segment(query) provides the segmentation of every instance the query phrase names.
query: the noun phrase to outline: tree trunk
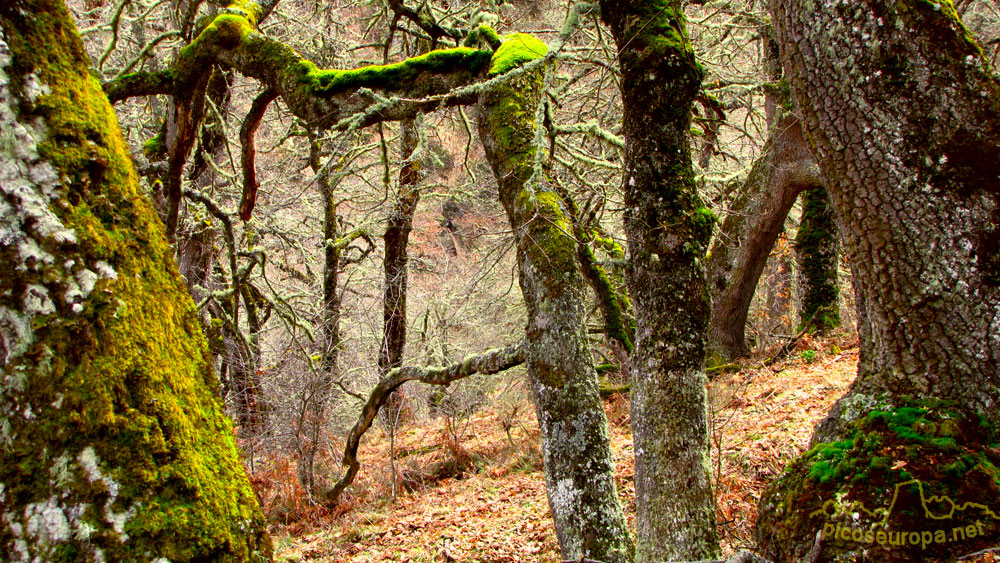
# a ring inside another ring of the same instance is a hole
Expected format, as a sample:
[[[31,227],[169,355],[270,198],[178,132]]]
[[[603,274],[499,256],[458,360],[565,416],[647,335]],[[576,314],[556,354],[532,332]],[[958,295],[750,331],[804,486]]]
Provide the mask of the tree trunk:
[[[625,163],[625,227],[630,255],[627,281],[636,316],[636,341],[631,361],[633,434],[635,442],[635,476],[638,544],[636,558],[639,562],[675,559],[715,559],[719,552],[709,465],[709,442],[704,357],[710,307],[703,261],[715,219],[700,197],[694,181],[688,137],[692,104],[703,78],[687,36],[680,0],[667,2],[601,1],[602,15],[618,44],[624,109]]]
[[[488,160],[499,183],[499,193],[515,238],[520,285],[528,312],[527,338],[525,356],[542,437],[547,494],[563,559],[589,558],[611,563],[631,561],[631,544],[616,490],[608,430],[586,334],[584,288],[568,206],[547,181],[544,173],[536,168],[536,115],[543,91],[543,68],[537,67],[482,93],[478,126]],[[548,50],[544,44],[531,36],[517,34],[508,37],[493,57],[492,73],[507,71],[501,63],[537,59]]]
[[[957,18],[951,2],[865,2],[864,6],[775,0],[770,3],[786,72],[809,139],[823,172],[855,281],[861,342],[858,377],[846,395],[837,402],[814,436],[814,448],[793,464],[762,500],[759,533],[762,545],[776,557],[791,558],[807,551],[823,522],[811,516],[833,498],[883,503],[895,485],[913,479],[933,485],[934,494],[965,506],[971,501],[997,511],[996,452],[988,445],[996,441],[1000,394],[1000,230],[1000,151],[1000,86],[981,50]],[[836,542],[823,543],[822,555],[884,561],[943,559],[997,545],[1000,534],[995,518],[986,518],[986,529],[973,540],[891,548]],[[916,530],[941,528],[941,523],[926,518],[918,511],[891,513],[885,526]],[[948,527],[971,524],[965,514],[949,514]],[[866,468],[864,479],[856,479],[853,468]],[[951,468],[942,480],[940,468]]]
[[[414,215],[420,196],[417,186],[419,180],[418,163],[409,160],[419,144],[414,120],[404,120],[402,124],[402,137],[401,158],[405,163],[399,173],[399,195],[388,216],[386,229],[383,237],[385,249],[384,266],[383,323],[383,336],[378,358],[379,371],[383,377],[390,369],[401,366],[406,340],[406,307],[408,272],[408,257],[407,248]]]
[[[731,260],[726,260],[733,252],[717,254],[714,248],[709,263],[713,283],[712,290],[718,292],[713,302],[709,352],[727,361],[749,354],[744,334],[750,306],[768,257],[800,192],[821,185],[816,164],[803,137],[797,117],[791,111],[784,111],[771,129],[771,139],[750,172],[744,191],[749,201],[745,207],[736,211],[737,216],[724,221],[722,235],[737,240],[720,242],[728,246],[735,245],[735,253]]]
[[[769,26],[762,27],[767,73],[775,86],[766,91],[765,102],[769,134],[763,153],[754,164],[738,197],[724,221],[708,259],[709,286],[714,298],[709,337],[709,350],[713,361],[729,361],[749,354],[745,331],[750,306],[766,263],[796,199],[801,192],[822,185],[817,164],[809,150],[787,89],[782,87],[778,45]]]
[[[800,316],[800,329],[821,333],[840,326],[839,303],[839,283],[838,268],[840,244],[827,190],[821,186],[804,192],[802,196],[802,217],[795,241],[795,250],[799,274]]]
[[[4,523],[0,530],[0,550],[13,561],[247,560],[271,557],[263,519],[237,454],[230,426],[215,395],[216,382],[194,307],[177,272],[172,251],[148,201],[138,196],[138,182],[112,109],[88,69],[88,60],[64,5],[50,0],[23,0],[0,5],[0,127],[8,141],[0,144],[0,261],[6,265],[0,284],[0,495]]]
[[[862,355],[858,380],[849,395],[932,396],[960,401],[982,413],[993,423],[1000,422],[1000,411],[995,408],[1000,392],[1000,267],[997,194],[1000,190],[1000,84],[946,1],[937,8],[914,0],[855,14],[822,13],[822,17],[801,16],[799,2],[786,0],[773,3],[786,71],[824,174],[860,295],[859,322]],[[880,42],[877,49],[846,58],[832,53],[868,44],[867,33]],[[862,81],[854,75],[869,67],[877,75]],[[837,419],[844,401],[832,412]],[[830,435],[836,426],[824,425]]]
[[[383,263],[384,276],[383,285],[383,333],[377,361],[380,379],[392,369],[402,366],[407,334],[408,248],[409,236],[412,230],[414,215],[421,195],[417,186],[419,180],[419,163],[411,160],[419,142],[416,120],[408,119],[401,122],[401,157],[404,163],[399,172],[398,193],[387,217],[387,224],[383,237],[385,253]],[[392,430],[398,424],[405,399],[401,389],[396,389],[388,397],[385,409],[381,411]]]

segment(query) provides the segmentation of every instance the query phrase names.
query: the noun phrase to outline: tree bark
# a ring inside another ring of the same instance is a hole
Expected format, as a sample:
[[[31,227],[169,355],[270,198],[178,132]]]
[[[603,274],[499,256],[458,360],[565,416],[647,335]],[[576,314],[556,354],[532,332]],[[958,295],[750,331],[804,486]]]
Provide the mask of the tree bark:
[[[1000,264],[997,195],[1000,191],[1000,84],[947,1],[935,7],[915,0],[846,13],[825,10],[806,16],[798,0],[775,0],[772,4],[787,77],[824,175],[856,282],[861,350],[858,379],[847,396],[932,396],[957,400],[980,412],[994,423],[1000,422],[1000,361]],[[846,403],[841,400],[820,436],[832,437]],[[874,41],[876,46],[845,57],[840,55]]]
[[[161,224],[147,200],[140,198],[137,178],[113,111],[88,69],[88,61],[65,6],[51,0],[22,0],[0,5],[0,126],[8,140],[0,148],[0,261],[6,265],[0,284],[0,502],[4,523],[0,530],[0,550],[13,561],[196,560],[244,560],[270,558],[270,545],[256,500],[238,458],[232,432],[215,395],[216,382],[193,304],[180,278]]]
[[[818,168],[803,137],[797,116],[790,111],[783,111],[772,128],[770,141],[765,145],[764,154],[755,163],[748,177],[744,191],[749,202],[724,221],[721,236],[736,240],[719,240],[709,260],[713,292],[717,292],[713,303],[709,352],[727,361],[749,354],[744,334],[750,306],[768,257],[798,196],[803,190],[821,186]],[[725,252],[720,246],[734,246],[734,251]]]
[[[601,1],[602,18],[609,24],[618,47],[624,110],[625,161],[624,180],[626,233],[630,255],[627,280],[636,315],[636,340],[631,365],[637,525],[636,561],[716,558],[719,551],[709,465],[709,441],[704,358],[710,306],[703,261],[715,219],[702,200],[694,181],[688,137],[693,100],[700,88],[702,75],[686,33],[686,23],[680,1]]]
[[[1000,204],[1000,83],[973,38],[959,20],[951,2],[900,1],[846,4],[772,0],[773,20],[782,49],[784,67],[809,140],[823,173],[854,279],[859,322],[860,354],[857,380],[815,431],[813,448],[792,464],[762,499],[758,532],[762,547],[774,557],[788,559],[807,552],[815,537],[817,524],[806,519],[825,497],[857,500],[891,491],[893,482],[934,479],[935,494],[961,503],[978,502],[994,508],[999,490],[995,479],[977,480],[980,468],[941,479],[939,468],[946,467],[991,466],[999,459],[992,448],[1000,418],[1000,252]],[[949,542],[927,548],[863,546],[828,541],[821,544],[822,557],[882,561],[910,561],[927,557],[946,560],[997,543],[1000,530],[990,518],[977,543]],[[900,514],[887,526],[937,526],[920,511]],[[867,467],[867,479],[853,480],[854,471],[836,472],[836,468]],[[906,471],[893,474],[904,451]],[[888,475],[884,489],[869,477]],[[879,459],[891,462],[882,469]]]
[[[788,90],[782,81],[779,48],[770,26],[762,26],[765,54],[764,61],[768,78],[774,83],[765,92],[765,107],[769,132],[763,153],[754,164],[714,243],[708,260],[709,286],[714,298],[709,337],[709,353],[714,361],[729,361],[749,354],[745,333],[749,310],[760,279],[772,250],[784,227],[788,215],[801,191],[822,186],[818,167],[805,139]]]
[[[481,95],[478,125],[487,158],[499,183],[499,195],[514,234],[520,284],[528,314],[525,357],[542,438],[547,495],[563,559],[593,558],[610,563],[631,561],[631,545],[614,481],[614,471],[607,425],[586,333],[584,288],[568,206],[536,164],[536,113],[542,97],[544,68],[536,65],[548,48],[534,37],[517,34],[508,36],[494,56],[494,72],[503,61],[536,61],[530,70],[516,69],[511,77]]]
[[[384,377],[390,370],[402,365],[407,336],[408,247],[409,236],[412,230],[413,219],[421,195],[417,186],[419,179],[419,163],[411,160],[419,142],[415,120],[404,120],[401,125],[401,157],[404,163],[399,172],[397,197],[388,214],[386,228],[383,236],[384,246],[383,273],[383,333],[377,361],[380,377]],[[404,400],[401,390],[395,389],[387,399],[391,408],[394,427],[397,412]]]

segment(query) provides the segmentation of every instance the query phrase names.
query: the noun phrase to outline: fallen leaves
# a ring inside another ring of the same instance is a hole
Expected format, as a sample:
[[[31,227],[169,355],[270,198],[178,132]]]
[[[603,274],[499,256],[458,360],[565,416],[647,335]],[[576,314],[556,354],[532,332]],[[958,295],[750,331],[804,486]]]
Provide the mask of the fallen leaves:
[[[559,561],[557,543],[549,514],[540,460],[538,430],[531,408],[520,409],[512,444],[505,433],[502,415],[488,412],[475,415],[472,434],[461,442],[462,448],[483,464],[475,471],[430,482],[390,504],[378,479],[387,479],[388,439],[376,436],[362,447],[363,467],[358,491],[351,499],[355,508],[343,514],[333,515],[320,531],[285,539],[278,556],[286,560],[350,563],[460,562],[511,563],[526,561],[551,563]],[[814,426],[854,379],[858,352],[834,347],[835,353],[820,352],[811,364],[795,358],[777,366],[719,376],[710,386],[714,408],[713,457],[720,534],[726,554],[753,545],[752,534],[757,500],[765,486],[788,462],[806,448]],[[633,447],[627,417],[627,397],[616,397],[606,403],[616,466],[616,480],[629,523],[634,527]],[[417,470],[442,462],[449,449],[429,447],[441,442],[440,422],[424,421],[397,435],[397,448],[412,453],[399,462]],[[813,346],[823,346],[819,339],[813,339]]]

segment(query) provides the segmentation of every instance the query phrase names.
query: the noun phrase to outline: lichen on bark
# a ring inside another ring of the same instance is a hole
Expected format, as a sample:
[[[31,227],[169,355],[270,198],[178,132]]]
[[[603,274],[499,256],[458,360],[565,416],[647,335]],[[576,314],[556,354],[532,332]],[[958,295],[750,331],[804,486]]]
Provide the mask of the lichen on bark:
[[[583,282],[568,204],[548,182],[544,170],[536,170],[535,119],[542,95],[544,70],[543,65],[502,81],[481,95],[479,110],[479,130],[488,160],[499,183],[499,195],[514,233],[520,284],[528,312],[528,321],[525,353],[536,411],[542,434],[546,489],[563,559],[591,558],[611,563],[632,561],[632,546],[616,490],[607,423],[598,390],[598,383],[586,337]],[[510,49],[498,48],[497,55],[506,61],[509,54],[521,65],[541,58],[547,51],[538,40],[515,36]]]
[[[948,2],[907,1],[846,6],[800,0],[771,0],[773,19],[790,88],[826,183],[855,284],[860,343],[858,376],[848,393],[837,402],[815,432],[813,445],[836,444],[853,436],[860,419],[880,410],[907,406],[907,402],[936,400],[959,406],[971,420],[981,416],[985,425],[995,428],[1000,420],[1000,291],[989,279],[996,250],[995,226],[1000,213],[1000,152],[1000,82]],[[809,505],[808,491],[780,485],[762,501],[759,533],[763,548],[787,559],[813,545],[816,531],[805,526],[785,526],[774,499]],[[990,443],[959,441],[970,455],[989,454]],[[952,542],[941,557],[956,557],[972,551],[964,542]],[[793,483],[801,474],[801,461],[793,464],[781,482]],[[921,465],[935,461],[937,455],[924,451]],[[820,556],[837,553],[834,547],[820,546]],[[835,486],[850,486],[835,474],[830,481]]]
[[[222,413],[194,306],[178,275],[163,230],[148,202],[138,194],[138,181],[113,111],[95,79],[88,73],[88,61],[64,5],[52,0],[23,0],[0,6],[0,117],[4,139],[0,147],[0,257],[13,267],[0,278],[0,507],[0,549],[15,561],[87,561],[147,559],[241,561],[270,559],[270,547],[262,517],[237,454],[230,424]]]
[[[688,139],[692,103],[701,85],[702,74],[687,36],[685,19],[680,1],[638,2],[601,2],[601,17],[610,27],[618,48],[624,111],[625,161],[623,183],[625,198],[625,228],[630,256],[626,279],[636,315],[635,349],[631,357],[632,421],[636,461],[637,561],[715,558],[719,551],[709,467],[708,415],[704,365],[706,336],[710,307],[703,261],[714,223],[695,185]]]
[[[223,63],[275,90],[294,115],[319,128],[362,127],[380,121],[405,119],[447,103],[474,103],[474,98],[454,99],[448,96],[453,89],[471,84],[490,64],[493,51],[466,47],[440,49],[395,63],[340,70],[320,69],[289,46],[265,35],[258,30],[259,4],[252,2],[231,4],[212,18],[191,42],[180,50],[169,70],[152,73],[133,73],[104,85],[113,102],[132,96],[159,93],[182,94],[215,64]],[[370,95],[357,95],[358,90],[377,91],[383,98],[381,102]],[[375,113],[366,111],[377,106]]]

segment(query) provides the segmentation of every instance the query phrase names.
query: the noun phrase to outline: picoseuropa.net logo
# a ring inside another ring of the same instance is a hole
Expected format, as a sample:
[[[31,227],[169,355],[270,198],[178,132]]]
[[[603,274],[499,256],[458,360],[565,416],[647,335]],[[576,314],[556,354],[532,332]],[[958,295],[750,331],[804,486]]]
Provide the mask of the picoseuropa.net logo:
[[[908,545],[919,546],[926,550],[931,544],[941,544],[964,541],[985,535],[982,521],[978,520],[973,524],[944,529],[913,531],[887,531],[883,530],[875,531],[858,527],[844,526],[828,522],[824,524],[822,531],[822,539],[838,539],[844,541],[852,541],[859,544],[878,544],[885,547],[892,546],[899,547]]]
[[[896,484],[891,501],[887,507],[871,510],[858,500],[847,503],[836,500],[829,500],[819,509],[810,514],[810,518],[819,516],[826,519],[821,529],[823,541],[834,541],[851,542],[861,545],[878,545],[888,547],[919,546],[923,550],[934,546],[983,538],[989,532],[988,527],[992,524],[1000,523],[1000,518],[992,508],[982,504],[969,502],[960,504],[945,495],[937,496],[925,494],[924,484],[920,480],[913,479]],[[910,528],[890,528],[889,519],[903,495],[912,495],[914,516],[925,526]],[[921,510],[923,519],[919,520]]]

